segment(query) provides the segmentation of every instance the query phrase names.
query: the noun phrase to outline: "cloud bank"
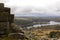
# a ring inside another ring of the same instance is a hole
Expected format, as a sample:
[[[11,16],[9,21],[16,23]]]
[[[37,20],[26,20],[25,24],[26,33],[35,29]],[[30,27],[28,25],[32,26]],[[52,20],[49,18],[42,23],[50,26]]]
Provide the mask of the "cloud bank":
[[[12,10],[10,11],[13,13],[20,16],[25,16],[26,15],[27,16],[32,15],[33,17],[33,15],[37,16],[42,15],[55,15],[60,16],[60,0],[32,0],[34,1],[30,0],[8,0],[10,1],[6,0],[1,0],[0,2],[6,3],[5,4],[5,6],[10,7],[11,7]]]

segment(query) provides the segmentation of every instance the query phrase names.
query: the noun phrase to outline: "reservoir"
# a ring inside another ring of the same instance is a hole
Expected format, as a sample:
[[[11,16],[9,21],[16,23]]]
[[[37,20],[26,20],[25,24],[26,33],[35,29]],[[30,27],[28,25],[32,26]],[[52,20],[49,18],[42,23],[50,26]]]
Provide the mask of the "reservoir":
[[[43,26],[54,25],[60,25],[60,22],[51,21],[46,24],[36,24],[32,26],[26,27],[29,29],[33,27],[39,27]]]

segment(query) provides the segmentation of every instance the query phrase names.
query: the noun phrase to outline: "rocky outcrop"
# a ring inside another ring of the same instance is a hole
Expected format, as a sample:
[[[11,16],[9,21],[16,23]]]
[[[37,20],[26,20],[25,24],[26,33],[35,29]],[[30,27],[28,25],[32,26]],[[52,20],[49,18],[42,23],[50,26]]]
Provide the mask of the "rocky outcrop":
[[[0,37],[4,35],[8,35],[6,36],[12,39],[13,38],[18,40],[19,39],[23,40],[24,38],[28,39],[25,34],[24,32],[18,25],[14,24],[14,14],[10,14],[10,11],[11,9],[3,6],[5,5],[2,3],[0,3]]]
[[[5,8],[3,3],[0,3],[0,35],[4,35],[8,34],[10,29],[11,29],[11,23],[15,22],[14,21],[14,15],[9,13],[11,12],[10,11],[11,9],[7,7],[6,6]]]

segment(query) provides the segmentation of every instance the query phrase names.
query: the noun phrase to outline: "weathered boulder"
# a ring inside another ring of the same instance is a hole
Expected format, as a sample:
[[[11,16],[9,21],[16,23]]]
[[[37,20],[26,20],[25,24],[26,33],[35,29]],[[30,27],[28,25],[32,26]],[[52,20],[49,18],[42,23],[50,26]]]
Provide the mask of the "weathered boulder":
[[[26,37],[27,36],[22,33],[12,33],[8,35],[10,37],[8,38],[15,39],[21,39],[22,40],[27,39],[28,40],[28,38]]]

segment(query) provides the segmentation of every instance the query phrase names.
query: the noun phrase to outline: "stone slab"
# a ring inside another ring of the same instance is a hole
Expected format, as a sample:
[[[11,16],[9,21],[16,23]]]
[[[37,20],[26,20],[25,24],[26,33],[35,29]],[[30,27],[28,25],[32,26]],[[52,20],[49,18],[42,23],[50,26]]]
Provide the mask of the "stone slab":
[[[4,4],[2,3],[0,3],[0,9],[3,8],[4,8]]]
[[[10,15],[11,9],[9,8],[3,7],[5,8],[0,8],[0,12],[8,12]]]
[[[9,22],[0,22],[0,35],[3,34],[7,33],[9,28]]]
[[[14,22],[14,14],[11,14],[10,17],[9,21],[12,23]]]
[[[6,7],[4,7],[4,12],[6,12],[10,13],[11,11],[11,9]]]
[[[0,12],[0,16],[9,16],[9,13],[7,12]]]

